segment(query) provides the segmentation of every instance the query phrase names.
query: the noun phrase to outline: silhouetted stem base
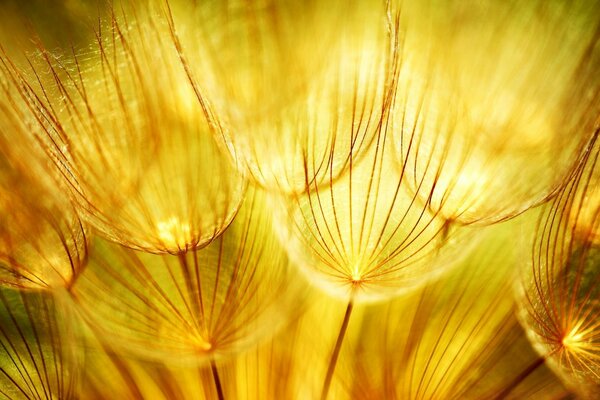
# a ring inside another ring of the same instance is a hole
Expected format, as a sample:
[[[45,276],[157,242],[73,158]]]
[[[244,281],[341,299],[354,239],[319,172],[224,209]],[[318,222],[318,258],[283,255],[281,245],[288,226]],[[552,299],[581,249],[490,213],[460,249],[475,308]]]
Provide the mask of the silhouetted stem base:
[[[332,353],[325,378],[321,395],[321,400],[326,400],[328,395],[332,379],[334,373],[341,348],[348,326],[353,307],[353,302],[354,301],[350,300],[347,306],[343,321],[336,341],[334,349]]]
[[[215,359],[211,359],[210,364],[216,391],[219,400],[224,400],[224,396],[220,378],[216,364],[214,360]]]

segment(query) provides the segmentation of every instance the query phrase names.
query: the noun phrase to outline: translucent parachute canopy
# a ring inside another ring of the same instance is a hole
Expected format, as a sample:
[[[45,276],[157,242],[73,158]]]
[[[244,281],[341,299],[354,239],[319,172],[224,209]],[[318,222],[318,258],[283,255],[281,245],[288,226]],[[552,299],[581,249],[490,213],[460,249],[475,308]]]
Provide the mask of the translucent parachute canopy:
[[[530,346],[514,313],[514,299],[510,294],[513,284],[513,268],[520,254],[515,250],[514,237],[522,222],[498,225],[483,233],[483,238],[457,268],[439,279],[431,282],[407,296],[403,296],[365,315],[360,338],[374,338],[363,341],[353,357],[347,357],[350,374],[340,373],[339,389],[345,389],[339,397],[351,398],[440,399],[477,399],[508,398],[534,398],[541,385],[547,395],[564,393],[564,389],[548,369],[539,368],[514,388],[514,380],[539,357]]]
[[[182,29],[189,25],[200,28],[195,37],[181,36],[185,48],[198,55],[190,64],[198,80],[215,101],[218,109],[228,122],[226,139],[238,157],[242,166],[258,184],[265,188],[290,194],[301,193],[306,189],[305,181],[323,183],[336,178],[347,168],[352,157],[357,158],[372,141],[390,97],[391,80],[396,33],[386,17],[383,2],[375,4],[349,4],[345,2],[307,2],[270,1],[253,4],[232,2],[199,5],[192,19],[188,13],[175,20]]]
[[[86,248],[86,238],[84,229],[74,213],[69,216],[49,214],[57,209],[34,209],[30,207],[23,209],[24,203],[12,193],[2,191],[1,196],[2,227],[0,229],[0,284],[25,289],[41,289],[48,290],[64,287],[69,287],[75,280],[85,264]]]
[[[597,242],[597,233],[600,226],[600,203],[594,194],[598,185],[600,145],[596,142],[586,155],[586,161],[559,195],[541,222],[533,253],[531,271],[525,276],[522,297],[522,321],[533,344],[568,387],[583,398],[596,399],[600,394],[600,300],[600,247]]]
[[[33,141],[28,130],[33,118],[24,107],[12,111],[10,104],[19,105],[18,93],[13,85],[7,80],[0,90],[1,95],[0,106],[0,284],[25,289],[40,289],[47,290],[70,286],[85,266],[87,251],[86,231],[69,199],[61,191],[65,188],[58,184],[58,173],[37,143]],[[0,80],[5,77],[0,70]]]
[[[246,184],[243,176],[237,172],[234,159],[218,145],[215,136],[221,134],[221,125],[202,95],[192,86],[181,60],[167,17],[161,13],[157,16],[138,13],[136,18],[114,17],[98,28],[97,41],[89,51],[56,57],[45,51],[41,53],[47,62],[26,74],[14,68],[11,72],[17,81],[22,82],[23,97],[28,99],[29,106],[39,114],[38,124],[42,131],[41,140],[61,171],[86,219],[105,236],[127,246],[152,252],[176,253],[204,246],[225,229],[235,214],[242,199]]]
[[[301,302],[296,289],[298,282],[290,272],[286,255],[271,232],[271,221],[260,194],[251,193],[231,226],[210,244],[204,248],[177,255],[151,255],[99,242],[97,252],[90,260],[90,267],[73,289],[74,298],[85,317],[103,338],[109,338],[109,343],[123,351],[146,359],[195,363],[237,352],[267,335],[272,334],[281,323],[294,315],[293,309]]]
[[[283,220],[287,217],[288,223],[282,224],[279,231],[282,243],[311,281],[336,296],[359,301],[373,301],[388,298],[419,285],[449,268],[468,247],[463,239],[469,236],[471,230],[464,228],[456,228],[452,223],[431,212],[416,201],[415,196],[406,191],[402,183],[402,176],[394,167],[389,139],[383,131],[375,144],[357,165],[351,165],[349,171],[338,180],[325,187],[311,186],[306,194],[297,196],[286,205]]]
[[[600,104],[600,82],[597,72],[600,65],[599,36],[592,12],[581,2],[559,4],[534,1],[525,3],[503,2],[467,2],[449,2],[437,7],[424,3],[402,4],[404,44],[393,113],[395,142],[399,168],[406,170],[407,183],[429,207],[451,219],[466,223],[487,223],[509,218],[545,200],[561,186],[578,161],[582,151],[592,137]]]
[[[16,399],[70,399],[75,398],[82,365],[81,353],[77,353],[72,345],[74,331],[70,321],[65,318],[65,314],[54,297],[47,293],[24,292],[0,287],[0,373],[0,395],[5,398]]]

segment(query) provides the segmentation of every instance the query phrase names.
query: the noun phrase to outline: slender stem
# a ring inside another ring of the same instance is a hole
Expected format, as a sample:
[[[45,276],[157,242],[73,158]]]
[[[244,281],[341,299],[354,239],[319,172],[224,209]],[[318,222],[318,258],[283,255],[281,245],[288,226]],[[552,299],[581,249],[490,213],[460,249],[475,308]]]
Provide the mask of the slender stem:
[[[221,382],[216,364],[214,360],[215,359],[211,359],[210,364],[214,382],[218,397],[219,400],[224,400],[224,396],[222,387]]]
[[[494,397],[494,400],[500,400],[504,399],[521,383],[536,370],[545,362],[545,357],[539,357],[516,377],[513,381]]]
[[[321,400],[326,400],[328,395],[332,379],[334,373],[341,348],[342,343],[348,326],[353,307],[353,303],[352,298],[348,303],[344,317],[335,345],[333,352],[331,356],[326,375],[324,382],[322,391],[321,396]]]

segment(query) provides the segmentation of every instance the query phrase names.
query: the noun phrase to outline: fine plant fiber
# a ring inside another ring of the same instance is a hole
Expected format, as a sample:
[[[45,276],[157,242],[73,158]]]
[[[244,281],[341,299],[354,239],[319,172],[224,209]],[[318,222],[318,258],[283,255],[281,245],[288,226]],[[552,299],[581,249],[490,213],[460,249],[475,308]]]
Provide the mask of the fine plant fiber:
[[[93,30],[95,40],[91,52],[79,56],[75,50],[60,56],[51,53],[38,43],[39,57],[28,61],[28,68],[21,68],[3,57],[5,74],[18,87],[34,128],[31,132],[56,165],[86,220],[110,239],[134,248],[158,253],[165,252],[173,254],[204,246],[228,226],[240,205],[246,185],[242,174],[236,172],[234,162],[215,140],[221,126],[189,82],[174,35],[165,16],[157,21],[133,8],[130,15],[121,15],[115,10]]]
[[[264,200],[264,194],[252,188],[232,226],[205,248],[178,255],[156,255],[133,251],[107,242],[96,243],[96,251],[90,258],[89,266],[71,292],[74,301],[95,330],[113,346],[121,345],[121,350],[148,359],[179,363],[195,363],[240,351],[261,337],[275,332],[277,328],[294,315],[294,308],[302,304],[302,281],[296,278],[285,253],[280,247],[271,229],[270,219],[260,205]]]
[[[600,172],[598,161],[600,148],[597,139],[585,154],[585,161],[554,201],[548,211],[540,219],[530,264],[531,271],[523,276],[522,301],[523,305],[522,320],[536,349],[557,372],[567,385],[584,398],[594,398],[600,394],[599,300],[600,292],[598,240],[600,228],[600,206],[598,202],[598,187]]]
[[[336,179],[366,150],[374,139],[386,111],[392,91],[398,43],[397,23],[386,14],[385,3],[364,4],[360,2],[277,1],[257,2],[224,1],[201,3],[194,7],[181,9],[174,5],[175,20],[187,26],[191,17],[200,24],[198,29],[181,33],[182,47],[191,55],[190,68],[196,82],[214,102],[216,111],[223,116],[226,127],[224,136],[243,168],[255,182],[267,189],[293,195],[306,191],[305,180],[318,185]]]
[[[0,103],[0,207],[0,284],[25,289],[52,289],[70,286],[84,267],[87,259],[87,236],[89,230],[80,219],[74,206],[64,194],[65,186],[61,185],[60,174],[49,166],[50,162],[28,133],[32,122],[27,114],[25,105],[20,101],[17,88],[0,73],[2,96]]]
[[[25,292],[4,288],[0,290],[0,397],[10,399],[77,399],[83,355],[73,344],[73,325],[54,297],[45,292]]]
[[[52,0],[4,0],[0,2],[0,399],[255,400],[409,400],[600,399],[600,2],[596,0]]]
[[[403,50],[392,116],[395,147],[400,166],[406,174],[406,185],[429,207],[450,219],[469,224],[484,224],[509,218],[546,200],[558,190],[576,167],[582,150],[592,138],[600,105],[600,82],[597,71],[600,67],[600,25],[597,19],[599,5],[591,2],[532,1],[528,2],[473,2],[448,1],[402,3]],[[497,24],[487,22],[492,14]]]

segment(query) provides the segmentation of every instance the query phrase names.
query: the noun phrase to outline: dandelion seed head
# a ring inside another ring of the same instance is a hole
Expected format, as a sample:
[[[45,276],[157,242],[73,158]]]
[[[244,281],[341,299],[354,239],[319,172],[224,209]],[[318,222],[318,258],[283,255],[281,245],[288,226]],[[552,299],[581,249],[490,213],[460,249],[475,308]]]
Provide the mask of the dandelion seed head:
[[[544,201],[566,182],[570,173],[577,165],[579,156],[590,140],[598,113],[597,46],[596,22],[584,24],[588,10],[580,4],[556,6],[551,12],[540,14],[534,6],[523,3],[518,12],[505,2],[487,2],[467,13],[452,3],[433,12],[426,3],[405,6],[406,32],[403,51],[408,55],[402,59],[393,113],[396,149],[399,155],[399,167],[406,172],[408,186],[436,212],[441,212],[446,218],[465,223],[488,223],[512,217]],[[463,170],[477,171],[484,179],[463,185],[460,175]],[[504,15],[504,23],[496,27],[487,23],[491,14]],[[576,36],[569,26],[575,22],[581,27]],[[588,86],[594,86],[595,96],[587,98]]]
[[[296,196],[291,204],[285,208],[285,223],[278,227],[281,241],[310,281],[335,297],[347,299],[350,295],[357,302],[373,302],[380,301],[413,289],[453,266],[465,249],[457,244],[469,234],[468,230],[455,230],[443,219],[429,212],[426,206],[417,201],[401,187],[402,177],[394,172],[393,159],[388,149],[374,146],[364,155],[362,159],[337,181],[321,188],[312,185],[307,193]],[[381,133],[379,139],[383,138],[386,133]]]
[[[70,287],[86,264],[87,252],[86,230],[69,198],[63,192],[66,188],[62,184],[59,173],[36,141],[37,128],[31,125],[34,117],[22,102],[13,80],[0,89],[0,178],[0,284],[24,289],[47,290]],[[9,74],[7,70],[0,68],[0,75]]]
[[[600,210],[596,193],[598,163],[600,154],[598,141],[584,153],[583,163],[576,171],[541,220],[533,249],[531,276],[525,284],[523,322],[530,339],[537,350],[568,387],[584,398],[597,398],[600,393],[600,298],[600,248],[593,233],[600,220]]]
[[[240,18],[226,7],[198,30],[203,34],[184,38],[197,48],[199,41],[207,44],[201,47],[220,49],[203,59],[197,58],[193,66],[215,101],[215,107],[225,118],[229,128],[225,133],[243,167],[255,182],[268,190],[298,195],[306,190],[306,181],[324,184],[339,177],[348,167],[351,158],[358,159],[372,142],[384,113],[390,89],[391,49],[395,36],[386,29],[383,2],[376,6],[358,3],[350,7],[342,1],[303,3],[301,11],[294,2],[278,3],[274,8],[264,8],[251,3],[246,5],[250,11],[247,18]],[[213,24],[219,24],[218,29],[207,29]],[[238,39],[253,36],[256,40]]]
[[[129,247],[157,253],[176,253],[205,245],[226,228],[234,217],[242,200],[246,185],[244,174],[238,171],[235,158],[223,150],[220,142],[223,132],[221,119],[213,111],[210,103],[188,75],[181,48],[165,17],[156,19],[150,7],[128,17],[117,13],[107,20],[101,18],[96,36],[96,48],[89,54],[81,54],[77,49],[62,57],[55,57],[45,50],[43,59],[32,63],[33,77],[17,70],[9,72],[25,82],[19,93],[28,99],[28,107],[44,117],[33,118],[34,127],[47,154],[54,160],[67,189],[83,218],[105,237]]]
[[[276,239],[270,230],[271,216],[261,207],[264,195],[252,189],[232,224],[208,245],[201,248],[160,255],[135,251],[103,241],[98,241],[95,255],[91,260],[92,266],[73,289],[79,305],[93,327],[111,340],[111,344],[126,353],[149,360],[172,361],[194,365],[214,356],[223,356],[233,354],[275,331],[299,305],[301,285],[288,268],[288,260],[283,249],[276,245]],[[179,247],[188,229],[177,216],[162,219],[160,226],[164,239]],[[112,294],[105,299],[107,292]]]
[[[576,388],[578,392],[586,392],[595,386],[600,388],[600,323],[597,318],[600,313],[600,307],[597,277],[594,272],[594,250],[583,252],[575,250],[571,256],[571,263],[555,275],[553,283],[538,281],[538,289],[530,289],[528,296],[531,303],[523,319],[530,339],[540,354],[545,357],[549,365],[564,379],[568,386]],[[582,254],[587,254],[584,260]]]

